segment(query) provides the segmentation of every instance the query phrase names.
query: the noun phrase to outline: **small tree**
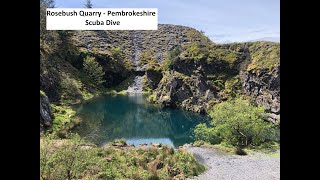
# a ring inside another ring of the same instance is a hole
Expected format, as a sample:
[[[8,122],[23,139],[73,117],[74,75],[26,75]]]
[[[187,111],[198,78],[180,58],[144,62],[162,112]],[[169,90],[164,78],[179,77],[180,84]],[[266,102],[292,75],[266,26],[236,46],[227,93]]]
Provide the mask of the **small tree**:
[[[92,5],[91,0],[86,0],[86,3],[83,5],[87,8],[93,8],[93,3]]]
[[[269,138],[270,134],[272,135],[273,130],[271,123],[266,122],[263,120],[264,112],[264,108],[251,105],[249,101],[242,98],[237,99],[223,102],[215,106],[214,107],[213,111],[209,112],[210,117],[212,117],[212,124],[219,135],[224,141],[230,144],[241,147],[251,145],[258,145],[262,143]]]
[[[83,66],[84,71],[88,76],[90,80],[91,80],[94,85],[99,86],[106,81],[104,80],[103,79],[104,74],[103,67],[94,59],[96,58],[88,56],[84,59]]]

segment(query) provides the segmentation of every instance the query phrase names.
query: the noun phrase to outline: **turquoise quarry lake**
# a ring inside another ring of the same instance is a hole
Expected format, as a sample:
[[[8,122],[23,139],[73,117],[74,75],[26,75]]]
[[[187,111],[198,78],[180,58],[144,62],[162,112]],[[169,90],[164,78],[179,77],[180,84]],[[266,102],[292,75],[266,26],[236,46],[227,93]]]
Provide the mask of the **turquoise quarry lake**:
[[[137,145],[145,143],[162,143],[176,148],[186,143],[193,142],[192,131],[197,124],[208,121],[208,117],[198,114],[177,109],[163,109],[147,102],[145,96],[141,95],[132,95],[122,96],[108,96],[96,98],[80,105],[76,106],[77,115],[82,119],[82,124],[73,130],[82,137],[88,139],[100,145],[107,143],[115,139],[126,139],[127,143]]]

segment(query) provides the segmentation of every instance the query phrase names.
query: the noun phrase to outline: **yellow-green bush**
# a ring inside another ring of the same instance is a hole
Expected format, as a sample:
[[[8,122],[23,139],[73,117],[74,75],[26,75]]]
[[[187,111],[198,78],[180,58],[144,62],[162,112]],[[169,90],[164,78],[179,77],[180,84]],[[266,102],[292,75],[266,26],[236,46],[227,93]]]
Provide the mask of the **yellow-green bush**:
[[[236,99],[232,99],[215,105],[209,112],[209,115],[212,119],[211,123],[211,127],[207,127],[205,124],[201,124],[196,127],[194,131],[196,140],[202,140],[214,144],[222,142],[235,146],[244,147],[252,145],[260,145],[265,142],[275,140],[275,135],[276,130],[274,126],[270,123],[264,121],[264,107],[257,107],[253,105],[247,100],[241,97]]]

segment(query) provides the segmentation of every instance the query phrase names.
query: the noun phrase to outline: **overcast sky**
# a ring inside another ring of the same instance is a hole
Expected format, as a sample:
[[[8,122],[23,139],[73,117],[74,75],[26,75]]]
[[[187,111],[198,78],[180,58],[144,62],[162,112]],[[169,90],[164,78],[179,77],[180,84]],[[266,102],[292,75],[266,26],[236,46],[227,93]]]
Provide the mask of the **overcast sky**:
[[[170,24],[183,25],[195,28],[198,30],[203,30],[215,43],[239,42],[255,40],[263,40],[280,41],[280,0],[92,0],[93,7],[96,8],[148,8],[158,8],[158,13],[159,23],[164,24]],[[80,8],[84,7],[85,0],[56,0],[56,7],[65,8]]]

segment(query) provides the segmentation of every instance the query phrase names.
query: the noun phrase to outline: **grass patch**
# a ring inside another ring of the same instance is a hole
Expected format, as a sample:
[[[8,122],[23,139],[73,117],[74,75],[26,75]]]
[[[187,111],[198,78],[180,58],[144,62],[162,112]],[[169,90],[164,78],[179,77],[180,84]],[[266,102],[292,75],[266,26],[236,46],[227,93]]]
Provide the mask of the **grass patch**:
[[[79,136],[70,136],[70,139],[63,139],[65,140],[51,138],[47,136],[43,136],[40,141],[40,179],[185,179],[189,176],[194,176],[198,175],[204,171],[205,167],[196,162],[193,156],[182,149],[175,151],[171,148],[166,146],[159,148],[152,147],[148,149],[130,148],[108,147],[100,148],[83,141]],[[123,144],[122,140],[117,140],[117,143]]]

